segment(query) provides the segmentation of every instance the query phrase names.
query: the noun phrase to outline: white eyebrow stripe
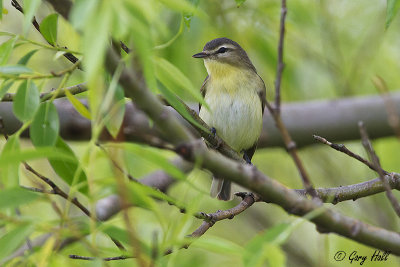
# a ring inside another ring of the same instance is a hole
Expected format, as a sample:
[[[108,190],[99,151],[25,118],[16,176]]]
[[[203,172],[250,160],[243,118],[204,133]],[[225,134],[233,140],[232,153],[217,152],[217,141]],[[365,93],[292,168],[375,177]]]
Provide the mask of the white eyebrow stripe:
[[[219,50],[220,48],[224,47],[230,49],[235,49],[236,47],[230,44],[225,44],[221,45],[215,49],[209,52],[215,52]]]

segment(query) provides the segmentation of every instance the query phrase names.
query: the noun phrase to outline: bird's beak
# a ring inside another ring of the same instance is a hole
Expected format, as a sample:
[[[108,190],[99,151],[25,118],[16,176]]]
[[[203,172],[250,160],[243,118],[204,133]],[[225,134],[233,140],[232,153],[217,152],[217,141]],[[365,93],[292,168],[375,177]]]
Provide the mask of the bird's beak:
[[[191,57],[196,58],[205,58],[209,56],[208,54],[204,52],[200,52],[200,53],[195,54]]]

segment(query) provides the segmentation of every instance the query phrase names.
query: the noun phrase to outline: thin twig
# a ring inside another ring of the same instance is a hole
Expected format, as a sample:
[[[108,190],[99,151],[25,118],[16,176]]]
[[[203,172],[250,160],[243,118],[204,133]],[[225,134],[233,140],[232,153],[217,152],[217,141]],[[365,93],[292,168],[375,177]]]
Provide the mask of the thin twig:
[[[78,62],[79,59],[73,55],[74,54],[68,52],[68,53],[63,54],[64,57],[74,64]],[[24,11],[20,4],[15,0],[12,0],[11,2],[12,6],[22,13],[23,15],[24,13]],[[33,17],[32,23],[33,25],[39,33],[41,33],[40,28],[40,26],[35,17]],[[46,38],[44,38],[50,45],[54,47],[55,45],[47,41]],[[78,69],[81,69],[81,64],[79,64]]]
[[[83,92],[86,92],[88,88],[87,87],[86,83],[82,83],[76,85],[60,89],[61,90],[53,90],[49,92],[43,93],[40,96],[40,100],[43,102],[50,99],[56,94],[57,95],[53,98],[61,98],[66,96],[66,91],[68,91],[73,95],[79,94]],[[15,93],[6,93],[1,100],[1,102],[10,102],[14,101],[15,95]]]
[[[126,46],[126,44],[121,41],[120,40],[120,45],[123,50],[128,54],[131,52],[131,49]]]
[[[39,188],[33,187],[29,187],[20,185],[20,187],[26,190],[39,193],[48,194],[55,194],[54,190],[47,190]]]
[[[380,178],[376,178],[368,181],[356,184],[342,186],[331,188],[317,188],[315,189],[318,195],[322,202],[336,204],[340,202],[351,200],[355,201],[360,198],[366,197],[383,192],[385,192],[385,188]],[[400,190],[400,174],[396,173],[392,173],[385,176],[385,179],[389,185],[391,189]],[[293,190],[302,195],[306,195],[308,193],[303,189],[295,189]]]
[[[322,137],[317,135],[313,135],[313,138],[318,141],[329,146],[334,149],[343,153],[359,161],[367,166],[371,169],[377,172],[378,172],[378,170],[374,164],[365,159],[359,155],[351,151],[343,144],[337,144],[333,143]],[[384,175],[389,175],[389,172],[385,171],[386,170],[381,169]]]
[[[236,216],[244,211],[250,207],[256,202],[261,200],[260,196],[256,194],[244,192],[240,192],[235,195],[242,197],[242,201],[239,204],[232,208],[227,210],[220,210],[216,212],[208,214],[203,213],[204,219],[203,223],[194,231],[186,237],[191,238],[197,238],[201,236],[217,222],[226,219],[232,219]],[[164,253],[164,255],[168,255],[174,252],[173,249],[167,249]],[[190,241],[180,247],[187,249],[193,241]]]
[[[393,194],[393,193],[390,186],[387,182],[384,176],[385,175],[381,167],[379,158],[376,154],[370,141],[369,138],[366,128],[361,120],[359,123],[359,127],[362,140],[362,143],[364,147],[369,154],[374,165],[379,175],[379,177],[385,189],[387,197],[389,200],[393,208],[398,216],[400,217],[400,205],[399,203]]]
[[[273,117],[276,126],[280,132],[285,145],[288,152],[291,156],[298,170],[303,183],[304,187],[310,196],[317,199],[317,195],[312,185],[312,184],[299,156],[298,156],[296,144],[291,137],[289,132],[283,122],[281,116],[280,103],[281,105],[281,83],[284,66],[283,58],[285,30],[285,22],[287,11],[286,0],[282,0],[281,5],[280,29],[279,33],[278,56],[277,70],[275,84],[275,104],[276,105],[272,106],[265,97],[265,102],[268,109],[270,113]]]
[[[54,195],[55,194],[61,196],[61,197],[75,205],[77,207],[90,218],[92,218],[92,216],[89,210],[82,204],[80,202],[76,197],[72,198],[60,188],[50,179],[46,177],[39,173],[35,170],[28,164],[24,161],[23,164],[28,171],[32,173],[43,181],[51,187]],[[111,238],[111,239],[118,248],[122,250],[125,250],[124,246],[117,240],[113,238]]]
[[[286,0],[282,0],[281,3],[281,9],[280,26],[280,30],[278,48],[278,57],[277,70],[277,74],[275,82],[275,112],[280,113],[281,95],[280,93],[282,76],[283,70],[285,65],[283,61],[284,42],[285,26],[285,22],[287,11],[286,4]]]
[[[128,256],[122,255],[123,256],[110,257],[102,258],[101,260],[105,261],[109,261],[124,260],[133,258],[132,256]],[[69,258],[73,259],[86,260],[91,261],[99,258],[83,256],[71,254],[70,256],[69,254]]]
[[[233,219],[237,215],[241,213],[247,209],[255,203],[262,199],[258,195],[251,193],[244,192],[240,192],[235,195],[242,197],[242,201],[236,206],[230,209],[226,210],[220,210],[214,213],[209,214],[205,214],[206,219],[204,221],[201,226],[196,229],[189,237],[199,237],[202,235],[218,221],[226,219]]]

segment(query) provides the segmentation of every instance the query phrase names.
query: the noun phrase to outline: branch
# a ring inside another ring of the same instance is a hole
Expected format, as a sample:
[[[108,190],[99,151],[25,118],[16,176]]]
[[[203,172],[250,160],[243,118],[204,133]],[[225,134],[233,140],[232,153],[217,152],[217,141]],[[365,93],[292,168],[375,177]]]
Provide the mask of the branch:
[[[260,200],[259,196],[251,193],[241,192],[240,193],[236,193],[236,195],[242,197],[242,201],[236,206],[230,209],[226,210],[220,210],[214,213],[209,214],[205,214],[205,219],[201,225],[201,226],[196,229],[189,237],[196,237],[196,238],[201,236],[210,228],[217,222],[226,219],[233,219],[237,215],[241,213],[250,207],[256,202]]]
[[[380,164],[380,161],[374,150],[372,145],[369,139],[367,131],[361,120],[359,123],[360,132],[362,139],[362,143],[365,149],[366,149],[372,160],[372,162],[379,175],[379,177],[385,189],[387,198],[388,198],[393,208],[398,216],[400,217],[400,205],[399,203],[393,194],[391,190],[391,188],[385,179],[384,175],[385,175],[383,170]]]
[[[280,27],[280,31],[278,47],[278,57],[277,72],[277,76],[275,82],[275,104],[274,108],[277,113],[280,113],[281,96],[280,91],[281,87],[282,73],[285,65],[283,61],[283,50],[284,42],[285,26],[285,22],[287,11],[286,4],[286,0],[282,0],[281,3],[281,10]]]
[[[333,142],[340,142],[360,139],[357,124],[360,119],[370,128],[369,133],[371,138],[393,136],[394,132],[388,121],[388,116],[385,110],[384,100],[376,94],[375,96],[346,98],[335,100],[327,100],[291,103],[283,104],[281,108],[281,116],[283,121],[297,146],[302,147],[315,144],[312,134],[317,134]],[[58,110],[60,121],[60,135],[67,140],[89,140],[91,135],[91,122],[81,116],[67,100],[59,99],[54,102]],[[146,114],[130,102],[126,107],[123,132],[127,141],[146,142],[143,136],[156,136],[161,138],[160,130],[155,125],[151,128]],[[274,124],[274,120],[267,110],[263,117],[263,131],[259,140],[258,148],[275,147],[285,147],[280,133]],[[22,124],[18,120],[13,113],[12,103],[0,102],[0,115],[6,123],[5,127],[6,133],[11,134],[17,131]],[[166,107],[166,112],[170,112],[182,123],[189,126],[181,116],[171,108]],[[391,99],[395,105],[400,106],[400,92],[392,94]],[[189,127],[194,135],[198,134],[196,129]],[[27,136],[30,131],[26,131],[22,136]],[[192,110],[196,105],[190,105]],[[397,113],[400,117],[400,109]]]
[[[346,154],[347,155],[359,161],[367,166],[372,170],[376,171],[377,172],[379,171],[374,164],[373,164],[359,155],[351,151],[343,144],[337,144],[329,142],[329,141],[322,137],[315,135],[313,135],[313,138],[318,141],[331,147],[336,150]],[[386,171],[382,169],[381,170],[385,176],[386,175],[390,174]]]
[[[293,140],[288,130],[282,120],[280,108],[280,104],[281,100],[280,95],[282,75],[283,70],[284,66],[283,59],[283,50],[285,27],[285,20],[287,11],[286,4],[286,0],[282,0],[281,14],[280,25],[280,32],[278,48],[278,58],[277,71],[275,85],[275,89],[276,93],[275,98],[275,107],[271,106],[265,97],[265,101],[267,108],[270,112],[275,122],[276,127],[278,128],[286,148],[288,152],[292,158],[299,172],[304,187],[310,196],[316,199],[317,195],[314,189],[304,166],[297,152],[296,144]]]
[[[92,219],[94,219],[92,215],[88,209],[82,204],[80,202],[76,197],[72,198],[59,187],[50,179],[41,174],[31,167],[28,163],[24,162],[22,162],[26,170],[30,172],[47,184],[52,188],[51,194],[59,195],[60,196],[77,207],[87,216]],[[113,238],[111,238],[111,239],[118,248],[122,250],[125,250],[124,246],[117,240]],[[42,193],[49,193],[45,190],[43,190],[36,188],[25,188],[28,190],[34,191]],[[0,118],[0,132],[3,131],[4,123],[1,117]],[[8,135],[4,134],[5,139],[8,141]]]
[[[109,257],[103,258],[100,260],[107,261],[111,261],[122,260],[134,258],[131,256],[118,256],[116,257]],[[69,258],[73,259],[84,260],[88,260],[90,261],[98,259],[99,258],[83,256],[71,254],[70,256],[69,254]]]
[[[58,90],[50,90],[52,91],[46,93],[42,93],[40,96],[40,100],[43,102],[48,100],[54,97],[54,99],[61,98],[66,96],[66,91],[68,91],[73,95],[79,94],[88,90],[86,84],[87,83],[81,83],[76,85],[64,88],[62,88]],[[15,95],[15,93],[6,93],[1,100],[3,102],[10,102],[14,101]]]
[[[354,201],[358,199],[380,193],[385,192],[385,188],[380,178],[377,178],[372,180],[361,183],[350,185],[342,186],[331,188],[317,188],[315,189],[319,197],[323,202],[336,204],[343,201],[352,200]],[[393,173],[385,176],[385,180],[392,189],[400,190],[400,174]],[[302,195],[306,195],[306,191],[303,189],[295,189],[294,191]]]
[[[214,151],[207,149],[201,141],[191,142],[178,147],[176,152],[189,161],[199,163],[201,167],[209,170],[216,175],[222,178],[230,180],[260,195],[263,201],[276,204],[282,207],[289,213],[299,216],[304,216],[310,212],[322,208],[319,203],[305,198],[276,181],[271,179],[259,171],[255,166],[245,165],[231,160]],[[320,213],[310,220],[320,229],[324,229],[324,233],[328,232],[332,232],[372,247],[387,251],[390,251],[397,255],[400,255],[400,237],[397,233],[393,232],[366,224],[361,221],[346,216],[325,207]]]
[[[73,55],[73,54],[68,52],[68,53],[63,54],[64,57],[74,64],[78,62],[78,58]],[[20,5],[17,0],[12,0],[11,3],[14,8],[15,8],[23,14],[24,14],[23,8]],[[63,9],[67,9],[69,13],[69,11],[72,5],[72,3],[68,1],[62,2],[64,2],[61,8]],[[35,17],[33,17],[32,23],[33,25],[40,34],[41,32],[39,23],[37,22]],[[54,47],[54,44],[51,43],[46,40],[46,38],[44,38],[48,43],[50,45]],[[57,12],[61,13],[61,9]],[[81,66],[78,66],[79,69],[81,69]]]

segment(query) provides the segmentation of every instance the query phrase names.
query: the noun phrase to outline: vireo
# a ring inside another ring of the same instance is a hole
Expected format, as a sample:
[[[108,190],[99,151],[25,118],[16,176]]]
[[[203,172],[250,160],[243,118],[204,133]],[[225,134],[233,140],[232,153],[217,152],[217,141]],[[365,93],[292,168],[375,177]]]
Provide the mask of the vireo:
[[[266,90],[264,82],[257,73],[256,69],[241,46],[237,43],[227,38],[217,38],[207,43],[204,47],[202,52],[193,55],[194,58],[203,58],[208,74],[201,88],[201,92],[210,109],[200,107],[199,116],[230,146],[238,152],[243,154],[243,157],[250,165],[252,157],[255,152],[257,144],[262,128],[262,118],[265,105],[265,98]],[[221,200],[229,200],[232,198],[231,191],[231,182],[214,177],[211,188],[211,196],[216,197]]]

